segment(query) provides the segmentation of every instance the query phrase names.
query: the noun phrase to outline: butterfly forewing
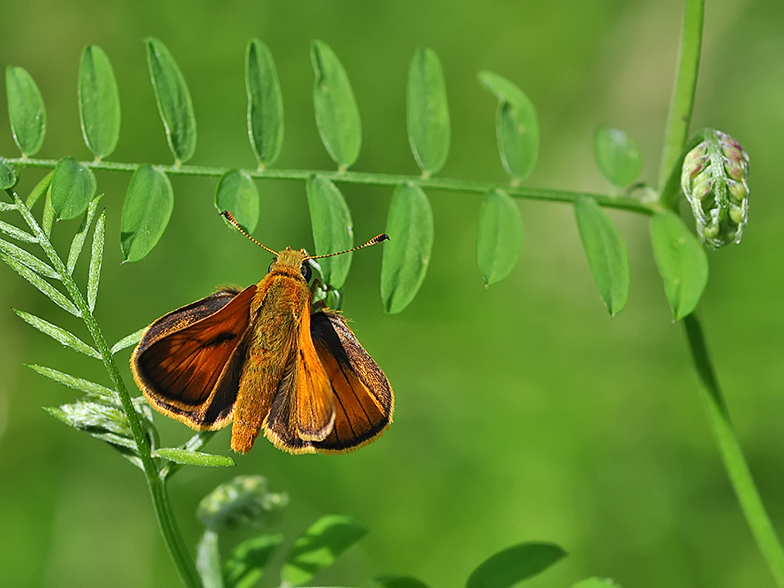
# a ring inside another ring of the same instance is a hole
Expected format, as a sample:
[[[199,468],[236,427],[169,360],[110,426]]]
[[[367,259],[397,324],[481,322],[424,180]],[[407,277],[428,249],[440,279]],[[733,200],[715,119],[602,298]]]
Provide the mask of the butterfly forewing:
[[[236,384],[232,392],[230,382],[238,380],[243,357],[244,342],[250,319],[250,304],[257,286],[251,286],[238,294],[232,291],[223,291],[167,315],[149,326],[131,361],[135,379],[147,398],[158,408],[171,416],[199,428],[209,428],[224,422],[230,415],[233,399],[226,396],[236,395]],[[221,407],[210,406],[220,397]]]

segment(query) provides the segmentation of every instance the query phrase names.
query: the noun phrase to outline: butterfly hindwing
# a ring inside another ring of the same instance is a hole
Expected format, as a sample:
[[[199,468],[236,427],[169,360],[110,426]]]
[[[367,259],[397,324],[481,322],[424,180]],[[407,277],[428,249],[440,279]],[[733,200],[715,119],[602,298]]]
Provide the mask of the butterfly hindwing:
[[[166,414],[198,429],[220,428],[230,418],[244,361],[250,315],[250,303],[256,291],[255,285],[240,292],[225,290],[168,314],[151,325],[145,333],[131,360],[135,380],[149,401]]]

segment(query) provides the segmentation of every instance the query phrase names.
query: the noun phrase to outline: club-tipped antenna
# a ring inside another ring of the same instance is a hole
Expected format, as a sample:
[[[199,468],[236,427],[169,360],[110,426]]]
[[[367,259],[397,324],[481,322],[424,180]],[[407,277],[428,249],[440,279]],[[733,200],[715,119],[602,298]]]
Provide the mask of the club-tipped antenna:
[[[277,256],[279,253],[271,249],[261,243],[251,236],[235,219],[232,214],[228,211],[222,211],[220,214],[226,218],[228,222],[236,228],[240,232],[250,240],[257,245],[267,251]]]
[[[319,259],[343,254],[351,252],[371,246],[386,240],[389,240],[389,236],[386,234],[380,234],[363,244],[346,250],[333,253],[326,254],[314,256],[309,256],[305,259]]]
[[[325,258],[351,252],[368,247],[389,239],[388,234],[380,234],[361,245],[342,251],[326,254],[306,257],[305,260]],[[220,214],[226,218],[229,223],[250,240],[257,245],[267,251],[277,256],[279,253],[271,249],[261,243],[251,236],[235,219],[229,211],[222,211]]]

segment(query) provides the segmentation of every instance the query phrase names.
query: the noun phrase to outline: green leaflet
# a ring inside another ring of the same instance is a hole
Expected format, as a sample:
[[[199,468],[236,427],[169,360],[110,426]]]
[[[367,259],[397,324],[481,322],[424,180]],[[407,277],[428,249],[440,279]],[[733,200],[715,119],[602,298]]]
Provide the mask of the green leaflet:
[[[188,161],[193,156],[196,146],[196,122],[191,97],[184,78],[168,48],[158,38],[150,37],[145,40],[149,70],[160,114],[171,150],[178,164]]]
[[[367,533],[367,529],[364,525],[352,518],[344,515],[326,515],[316,521],[296,540],[288,554],[282,569],[281,576],[284,582],[294,586],[300,586],[310,581],[314,575],[323,569],[332,565],[338,557]]]
[[[92,395],[102,396],[108,398],[114,398],[117,396],[115,391],[96,383],[72,376],[68,374],[46,367],[33,364],[25,364],[28,368],[41,375],[66,386]]]
[[[278,157],[282,147],[284,127],[282,95],[272,55],[268,47],[259,39],[253,39],[247,44],[246,55],[246,88],[248,99],[247,119],[249,136],[254,152],[261,167],[273,164]]]
[[[191,465],[205,467],[230,467],[236,465],[230,457],[193,451],[181,448],[161,448],[152,453],[153,457],[166,459],[175,463],[185,465]]]
[[[80,313],[74,304],[63,294],[37,273],[33,271],[22,263],[0,251],[0,260],[4,261],[5,263],[62,309],[65,310],[75,316],[79,317]]]
[[[84,213],[95,196],[97,184],[92,171],[87,167],[69,156],[60,160],[55,167],[51,185],[51,204],[57,218],[65,220],[73,219]]]
[[[315,74],[313,93],[316,120],[322,141],[333,160],[344,170],[354,164],[358,157],[361,145],[361,124],[359,110],[347,75],[337,56],[326,43],[316,40],[311,43],[311,59]]]
[[[143,334],[147,327],[143,327],[135,332],[128,335],[120,340],[112,346],[111,350],[111,354],[113,355],[122,350],[135,345],[139,343]]]
[[[340,191],[331,181],[320,176],[312,176],[307,182],[307,194],[314,240],[316,255],[322,255],[346,250],[353,246],[353,229],[350,211]],[[347,278],[352,259],[352,252],[319,260],[323,281],[334,289],[340,289]]]
[[[381,296],[386,312],[393,314],[402,311],[415,297],[424,279],[430,259],[434,236],[434,227],[433,214],[428,198],[420,188],[413,184],[404,184],[397,187],[392,198],[388,215],[386,231],[390,238],[383,251],[381,278]]]
[[[98,195],[89,205],[86,213],[79,228],[73,237],[66,265],[68,273],[72,275],[81,252],[88,233],[91,227],[92,222],[102,195]]]
[[[650,230],[654,256],[661,276],[664,283],[665,293],[676,321],[688,315],[693,311],[700,299],[708,280],[708,260],[705,251],[695,236],[691,233],[678,215],[670,211],[657,213],[650,221]]]
[[[100,353],[95,349],[71,333],[36,316],[21,310],[13,309],[16,314],[23,320],[36,329],[52,338],[63,345],[83,354],[97,359],[101,359]]]
[[[507,277],[514,267],[519,257],[523,238],[523,223],[516,203],[507,193],[500,190],[494,190],[485,194],[480,211],[477,233],[477,262],[486,286],[496,283]]]
[[[219,212],[229,211],[235,219],[248,233],[252,233],[257,225],[259,217],[259,195],[253,179],[244,171],[232,170],[227,172],[220,178],[215,195],[215,205]]]
[[[630,268],[628,252],[622,237],[612,220],[593,198],[579,197],[575,204],[575,215],[580,235],[593,277],[601,296],[611,315],[614,316],[624,308],[628,298],[630,278]]]
[[[640,174],[642,166],[642,159],[636,143],[623,131],[603,125],[598,127],[594,135],[594,156],[600,171],[605,178],[613,185],[620,188],[632,183]]]
[[[132,177],[123,206],[121,224],[121,245],[125,261],[133,262],[143,259],[157,243],[164,231],[169,221],[173,207],[173,191],[169,180],[165,173],[148,164],[139,168]]]
[[[32,77],[24,68],[9,66],[6,69],[6,85],[9,115],[12,133],[15,141],[23,155],[30,156],[38,152],[43,144],[46,128],[46,114],[42,96]]]
[[[517,182],[525,179],[533,170],[537,161],[539,144],[539,128],[537,112],[532,102],[515,84],[500,76],[488,71],[483,71],[478,74],[480,82],[499,99],[496,126],[499,149],[505,169]]]
[[[508,588],[540,573],[567,555],[565,551],[556,545],[544,543],[525,543],[510,547],[493,555],[482,563],[471,573],[466,584],[466,588]]]
[[[11,258],[44,277],[60,280],[59,274],[50,266],[45,262],[21,248],[3,239],[0,239],[0,250]]]
[[[96,302],[102,264],[103,253],[105,238],[105,225],[106,211],[104,210],[97,220],[93,236],[90,261],[88,271],[87,298],[88,306],[91,312],[94,310]]]
[[[271,555],[284,539],[281,534],[275,535],[260,535],[244,541],[239,544],[230,552],[223,566],[223,580],[226,588],[253,588],[263,573],[266,565]]]
[[[418,48],[415,53],[409,68],[407,90],[407,117],[409,141],[416,161],[426,176],[436,173],[442,168],[448,155],[450,143],[450,122],[445,82],[440,62],[435,52],[428,48]]]
[[[2,158],[0,158],[0,190],[5,190],[13,187],[18,182],[18,174],[14,168]]]
[[[79,86],[78,91],[80,118],[83,136],[87,147],[99,159],[110,155],[114,150],[119,139],[120,125],[120,108],[119,93],[112,66],[105,52],[99,46],[87,45],[82,54],[79,72]]]

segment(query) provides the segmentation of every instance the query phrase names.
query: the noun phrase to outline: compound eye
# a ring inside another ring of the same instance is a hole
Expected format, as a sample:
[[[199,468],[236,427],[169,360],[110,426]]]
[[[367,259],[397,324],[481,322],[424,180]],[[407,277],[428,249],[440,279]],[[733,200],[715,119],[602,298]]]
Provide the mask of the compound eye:
[[[306,282],[309,282],[312,276],[312,269],[308,262],[306,262],[301,265],[301,271],[302,275]]]

